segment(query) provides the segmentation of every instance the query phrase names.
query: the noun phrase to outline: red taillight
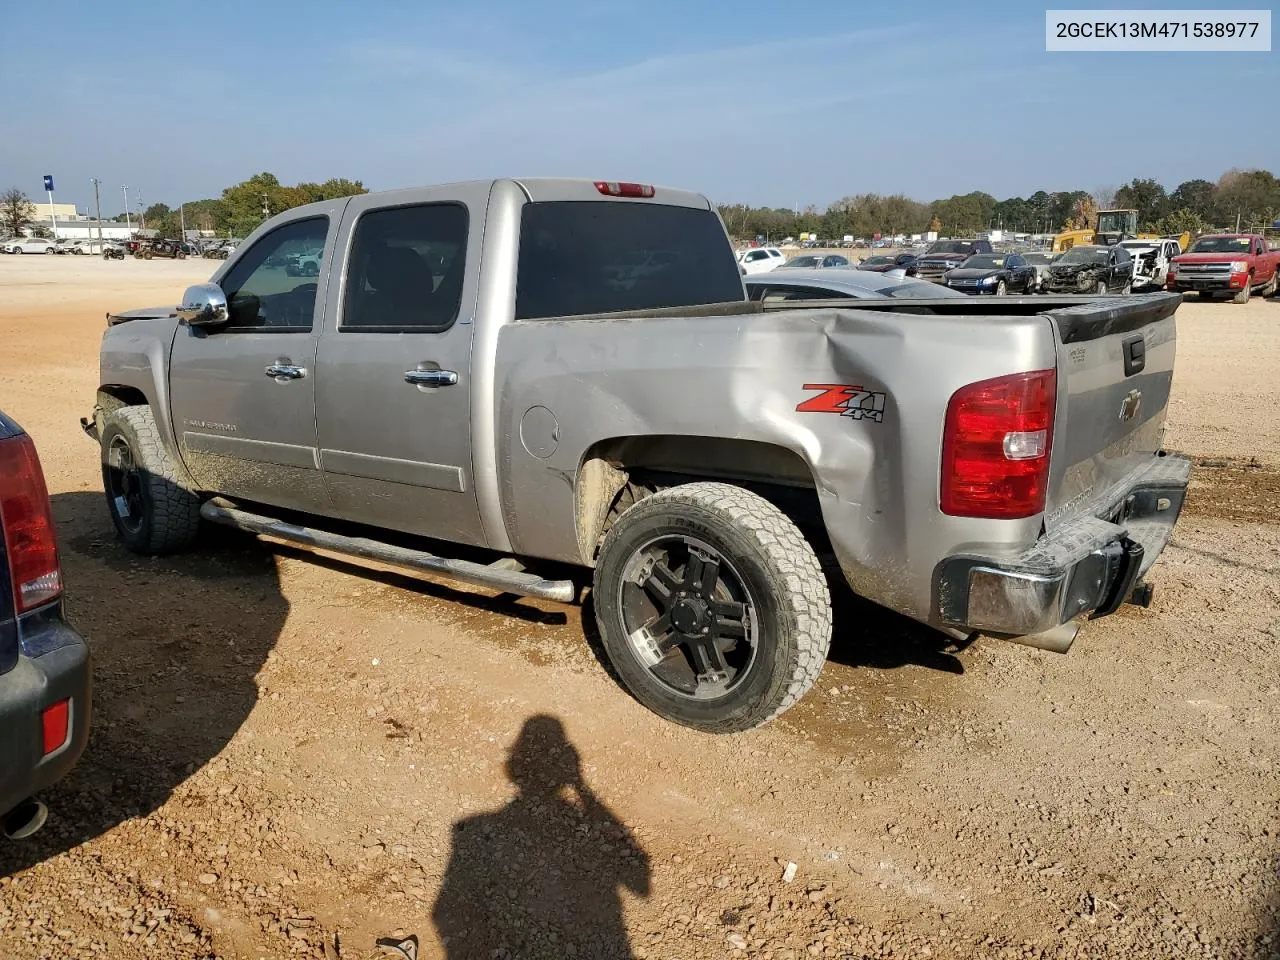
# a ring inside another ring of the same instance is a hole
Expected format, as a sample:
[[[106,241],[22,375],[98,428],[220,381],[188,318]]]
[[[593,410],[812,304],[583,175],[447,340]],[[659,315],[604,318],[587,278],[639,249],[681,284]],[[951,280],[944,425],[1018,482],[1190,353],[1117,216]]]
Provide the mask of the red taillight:
[[[44,709],[42,716],[42,729],[43,751],[42,756],[46,756],[56,751],[65,745],[68,737],[70,700],[63,700]]]
[[[1056,398],[1056,370],[1050,369],[1006,376],[971,384],[955,392],[948,403],[943,440],[940,509],[947,515],[999,519],[1014,519],[1032,516],[1044,510]]]
[[[0,442],[0,526],[3,532],[17,612],[23,613],[56,598],[61,592],[62,584],[52,516],[45,483],[34,444],[28,436],[21,435]]]
[[[599,193],[609,196],[614,196],[640,198],[652,198],[655,194],[655,188],[650,185],[626,182],[595,181],[594,184]]]

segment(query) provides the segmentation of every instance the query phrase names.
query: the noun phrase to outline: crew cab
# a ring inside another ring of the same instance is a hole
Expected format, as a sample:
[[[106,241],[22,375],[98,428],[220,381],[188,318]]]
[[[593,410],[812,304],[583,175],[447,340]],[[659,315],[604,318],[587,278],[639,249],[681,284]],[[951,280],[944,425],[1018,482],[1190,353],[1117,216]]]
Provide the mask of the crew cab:
[[[63,619],[61,573],[53,520],[40,462],[33,441],[11,420],[0,411],[0,831],[13,840],[28,837],[42,827],[48,814],[36,796],[70,771],[87,743],[90,712],[90,670],[87,644]]]
[[[984,239],[957,239],[935,241],[919,257],[916,264],[918,277],[942,284],[947,271],[958,268],[967,258],[975,254],[988,254],[994,252],[991,243]]]
[[[1200,237],[1193,241],[1186,252],[1174,258],[1167,275],[1167,286],[1170,291],[1185,292],[1194,291],[1204,300],[1227,294],[1231,294],[1235,303],[1247,303],[1254,291],[1263,296],[1270,296],[1276,291],[1280,276],[1280,251],[1270,251],[1264,236],[1250,234],[1213,234]]]
[[[592,596],[603,649],[631,694],[665,718],[719,733],[754,727],[788,708],[814,683],[829,650],[832,613],[823,556],[857,594],[963,639],[978,631],[1064,652],[1077,634],[1075,618],[1150,599],[1144,577],[1167,541],[1183,500],[1190,464],[1159,449],[1175,357],[1175,297],[1163,292],[1118,303],[1087,298],[893,298],[750,302],[724,226],[706,196],[674,189],[608,181],[502,179],[340,198],[293,209],[266,222],[178,305],[109,316],[96,404],[84,428],[100,445],[108,509],[125,544],[145,555],[197,546],[201,520],[420,570],[509,593],[569,602],[579,595],[573,580],[546,577],[558,561],[592,569]],[[301,246],[323,250],[317,278],[289,278],[273,257]]]

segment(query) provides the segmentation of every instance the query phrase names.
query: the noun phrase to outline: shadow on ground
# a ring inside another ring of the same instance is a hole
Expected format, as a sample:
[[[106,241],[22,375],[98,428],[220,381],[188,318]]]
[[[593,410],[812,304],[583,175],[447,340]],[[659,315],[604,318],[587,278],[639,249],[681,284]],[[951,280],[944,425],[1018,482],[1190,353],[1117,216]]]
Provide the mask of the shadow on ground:
[[[507,758],[506,773],[519,792],[503,809],[459,820],[453,827],[451,854],[432,917],[449,960],[508,958],[632,958],[623,920],[620,887],[646,898],[650,891],[649,858],[627,829],[594,793],[583,778],[580,759],[557,718],[540,714],[526,721]]]
[[[236,733],[258,700],[255,677],[278,638],[289,608],[280,591],[274,557],[252,538],[218,530],[204,530],[199,551],[166,558],[146,558],[130,554],[115,535],[101,492],[54,494],[52,502],[59,533],[69,621],[88,639],[93,657],[93,713],[89,746],[69,777],[41,796],[51,809],[49,823],[41,833],[24,842],[0,844],[0,876],[9,875],[95,837],[122,822],[155,811],[185,779],[219,753]]]

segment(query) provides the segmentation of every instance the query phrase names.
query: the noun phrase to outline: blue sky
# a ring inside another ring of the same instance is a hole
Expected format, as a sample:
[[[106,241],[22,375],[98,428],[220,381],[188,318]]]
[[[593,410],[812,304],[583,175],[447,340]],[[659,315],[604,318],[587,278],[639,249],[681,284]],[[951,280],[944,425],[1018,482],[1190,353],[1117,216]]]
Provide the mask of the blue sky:
[[[558,3],[311,2],[131,0],[125,3],[4,4],[5,53],[0,65],[0,190],[15,184],[40,199],[41,174],[54,173],[60,201],[92,204],[91,176],[102,178],[104,215],[122,210],[121,183],[148,202],[200,199],[263,169],[289,183],[346,175],[375,189],[503,175],[564,175],[640,180],[700,190],[719,202],[821,206],[850,193],[899,191],[924,200],[980,188],[1001,198],[1045,190],[1116,186],[1135,176],[1154,176],[1171,188],[1192,177],[1215,178],[1230,167],[1280,167],[1280,54],[1045,53],[1044,6],[1023,2],[763,2],[562,0]],[[1054,7],[1103,7],[1079,0]]]

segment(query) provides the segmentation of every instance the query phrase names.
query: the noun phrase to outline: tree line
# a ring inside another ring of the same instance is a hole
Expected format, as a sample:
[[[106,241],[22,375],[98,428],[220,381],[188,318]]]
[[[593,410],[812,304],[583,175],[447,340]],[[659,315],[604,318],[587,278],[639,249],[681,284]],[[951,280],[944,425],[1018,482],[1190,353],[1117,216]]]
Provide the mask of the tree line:
[[[179,210],[162,203],[154,203],[138,214],[121,214],[111,219],[115,222],[131,222],[138,226],[156,230],[160,236],[178,238],[184,222],[186,229],[212,231],[218,235],[244,237],[270,216],[308,203],[367,193],[367,189],[361,181],[342,178],[332,178],[321,183],[304,182],[291,186],[285,185],[273,174],[265,171],[224,189],[220,197],[186,202]],[[33,223],[37,215],[36,207],[22,190],[15,187],[0,194],[0,233],[17,235]]]
[[[730,234],[741,239],[761,235],[776,238],[807,232],[826,238],[921,233],[931,229],[952,236],[970,235],[996,228],[1017,232],[1048,233],[1094,226],[1098,208],[1129,208],[1138,210],[1139,230],[1167,235],[1198,234],[1214,229],[1239,229],[1257,232],[1280,218],[1280,180],[1269,171],[1232,169],[1213,182],[1201,179],[1186,180],[1170,192],[1154,178],[1136,178],[1118,188],[1056,192],[1038,191],[1030,196],[1000,199],[979,190],[926,203],[902,195],[858,194],[844,197],[822,211],[813,205],[800,210],[731,204],[717,206]]]

